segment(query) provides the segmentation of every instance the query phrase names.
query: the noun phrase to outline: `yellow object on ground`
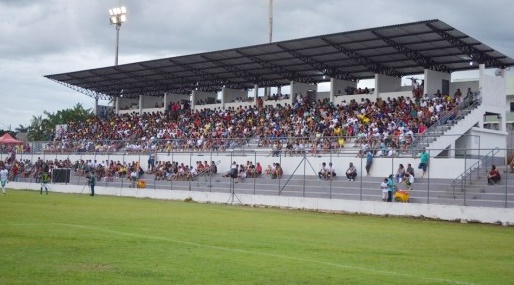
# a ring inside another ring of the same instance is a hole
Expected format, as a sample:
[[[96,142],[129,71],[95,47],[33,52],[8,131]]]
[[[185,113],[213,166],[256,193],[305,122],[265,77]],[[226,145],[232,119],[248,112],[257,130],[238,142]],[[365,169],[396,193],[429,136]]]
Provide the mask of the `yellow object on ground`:
[[[140,179],[140,180],[137,181],[137,188],[146,188],[146,181]]]
[[[397,202],[409,202],[410,195],[409,191],[405,190],[399,190],[395,192],[394,197],[394,201]]]

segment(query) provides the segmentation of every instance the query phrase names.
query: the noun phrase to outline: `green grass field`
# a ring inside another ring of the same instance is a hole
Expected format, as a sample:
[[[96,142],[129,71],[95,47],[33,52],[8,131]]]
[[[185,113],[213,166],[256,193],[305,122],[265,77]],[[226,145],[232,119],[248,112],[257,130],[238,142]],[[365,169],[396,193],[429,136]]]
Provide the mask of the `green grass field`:
[[[465,224],[402,218],[330,214],[301,211],[128,198],[50,193],[42,196],[37,192],[12,190],[5,196],[0,196],[0,284],[439,284],[514,284],[514,229],[495,225]]]

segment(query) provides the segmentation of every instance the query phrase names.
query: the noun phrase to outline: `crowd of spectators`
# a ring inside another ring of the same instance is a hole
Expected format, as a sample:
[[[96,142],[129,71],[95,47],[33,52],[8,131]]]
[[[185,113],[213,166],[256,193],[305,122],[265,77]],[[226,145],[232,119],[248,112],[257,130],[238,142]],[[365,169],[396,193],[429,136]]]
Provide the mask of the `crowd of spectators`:
[[[327,99],[312,101],[305,95],[296,96],[292,105],[288,104],[272,106],[251,106],[192,110],[175,103],[167,111],[139,114],[110,115],[105,118],[93,117],[84,121],[69,122],[67,129],[44,147],[46,152],[141,152],[152,151],[161,152],[222,151],[246,144],[252,138],[258,139],[258,147],[271,149],[270,155],[301,155],[308,153],[313,155],[333,151],[347,146],[350,141],[361,150],[359,155],[364,155],[367,149],[374,149],[374,154],[392,156],[409,149],[415,137],[421,135],[441,117],[454,111],[464,100],[463,95],[459,93],[443,96],[438,92],[418,99],[412,98],[363,99],[359,102],[352,100],[335,105]]]

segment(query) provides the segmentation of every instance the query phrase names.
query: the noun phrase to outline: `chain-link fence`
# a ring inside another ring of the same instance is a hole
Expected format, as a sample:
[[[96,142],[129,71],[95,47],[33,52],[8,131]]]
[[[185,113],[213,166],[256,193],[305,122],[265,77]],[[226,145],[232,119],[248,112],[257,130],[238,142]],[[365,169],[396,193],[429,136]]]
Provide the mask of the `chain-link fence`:
[[[406,171],[412,171],[415,178],[409,193],[411,203],[445,204],[493,207],[514,207],[514,175],[505,155],[513,151],[509,149],[467,149],[455,151],[461,154],[455,157],[432,157],[442,151],[432,150],[428,151],[428,166],[425,172],[419,168],[420,160],[419,153],[412,155],[407,153],[390,156],[386,153],[378,156],[375,151],[368,171],[369,159],[366,152],[359,152],[357,147],[351,151],[312,152],[306,151],[292,151],[254,148],[254,149],[201,152],[153,152],[153,168],[149,165],[150,154],[145,152],[130,153],[124,152],[100,153],[22,153],[16,155],[17,166],[9,164],[11,178],[16,181],[39,183],[38,165],[42,162],[54,169],[66,169],[55,172],[53,183],[66,183],[86,186],[87,180],[82,164],[99,171],[98,186],[122,188],[129,187],[143,187],[165,191],[179,190],[261,195],[307,197],[353,200],[381,200],[381,182],[392,173],[397,185],[396,189],[408,190],[405,179],[396,179],[401,163]],[[198,163],[216,166],[218,172],[200,171],[191,175],[187,174],[191,167],[197,169]],[[493,164],[498,169],[501,179],[492,185],[488,185],[488,178]],[[356,169],[358,176],[350,182],[346,172],[351,162]],[[321,174],[324,162],[326,167],[331,164],[336,176],[327,177]],[[239,171],[242,165],[245,174],[233,176],[228,175],[234,163]],[[180,165],[186,174],[178,175],[173,168],[163,165]],[[144,173],[138,173],[137,180],[130,178],[134,167],[143,169]],[[0,154],[1,161],[9,161],[9,154]],[[257,174],[254,167],[259,164],[263,171]],[[145,183],[136,183],[140,180]]]

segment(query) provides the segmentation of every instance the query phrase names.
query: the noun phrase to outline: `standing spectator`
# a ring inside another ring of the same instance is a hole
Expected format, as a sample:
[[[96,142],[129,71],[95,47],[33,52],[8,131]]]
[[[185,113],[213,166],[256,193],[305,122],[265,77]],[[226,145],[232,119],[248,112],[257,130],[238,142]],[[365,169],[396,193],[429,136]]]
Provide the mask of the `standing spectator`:
[[[424,150],[420,157],[420,163],[418,167],[418,169],[422,169],[422,174],[421,178],[423,178],[425,174],[426,173],[429,156],[429,154],[427,150],[425,148]]]
[[[394,178],[393,174],[390,174],[387,180],[387,202],[392,202],[393,193],[394,189]]]
[[[94,188],[96,184],[97,180],[97,177],[94,170],[91,173],[91,174],[89,178],[90,191],[91,190],[90,196],[94,196]]]
[[[488,185],[492,185],[496,184],[500,181],[501,177],[500,172],[497,170],[495,165],[492,165],[491,169],[489,172],[488,179],[487,177]]]
[[[48,187],[47,185],[50,181],[50,174],[47,167],[42,168],[44,169],[42,174],[41,177],[41,184],[40,193],[41,195],[43,191],[43,187],[45,189],[47,196],[48,194]]]
[[[348,181],[354,181],[357,175],[357,171],[355,167],[351,161],[349,164],[349,166],[346,172],[346,176],[348,179]]]
[[[367,176],[369,176],[369,172],[371,168],[373,160],[373,155],[371,151],[372,150],[368,150],[366,154],[366,164],[365,169],[367,173]]]
[[[1,168],[0,173],[0,181],[2,189],[3,195],[6,195],[5,185],[8,183],[8,176],[9,172],[5,167],[3,164],[0,168]]]
[[[382,195],[382,201],[385,202],[387,201],[388,193],[388,178],[384,178],[384,180],[382,181],[380,186]]]
[[[148,159],[148,170],[151,172],[149,173],[153,172],[155,165],[155,160],[156,152],[152,150],[149,147],[148,154],[149,158]]]

